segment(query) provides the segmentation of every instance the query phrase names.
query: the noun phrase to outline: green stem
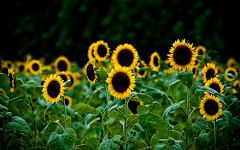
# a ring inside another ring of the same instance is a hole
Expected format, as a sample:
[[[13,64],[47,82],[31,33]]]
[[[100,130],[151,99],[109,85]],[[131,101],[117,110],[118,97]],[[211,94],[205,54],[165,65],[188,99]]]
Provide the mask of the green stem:
[[[216,147],[216,118],[214,121],[214,150],[218,149]]]
[[[128,105],[128,101],[129,100],[125,99],[125,119],[124,132],[124,149],[127,150],[127,111]]]
[[[64,96],[63,97],[64,108],[65,120],[65,129],[69,128],[68,127],[68,126],[67,119],[68,121],[67,117],[66,108]]]
[[[106,99],[107,105],[108,115],[108,119],[110,117],[109,104],[108,90],[106,85],[106,81],[104,84],[106,93]]]
[[[30,94],[31,106],[34,118],[33,124],[34,123],[35,137],[37,137],[36,126],[35,120],[34,109],[33,102],[31,96]]]
[[[189,120],[189,90],[186,86],[187,94],[187,102],[186,115],[187,113],[186,120],[186,126],[188,124]],[[186,138],[185,146],[185,150],[189,149],[188,148],[188,135],[186,132],[186,136],[185,140]]]

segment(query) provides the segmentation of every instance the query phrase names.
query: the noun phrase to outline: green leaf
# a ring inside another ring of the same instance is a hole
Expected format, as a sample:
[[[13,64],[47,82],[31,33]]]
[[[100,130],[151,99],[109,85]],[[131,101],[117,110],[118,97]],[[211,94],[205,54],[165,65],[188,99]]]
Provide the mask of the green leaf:
[[[98,79],[96,80],[100,83],[104,84],[108,76],[107,72],[103,69],[103,67],[99,70],[101,71],[97,71]]]
[[[163,114],[163,119],[166,121],[168,121],[168,118],[167,117],[169,112],[171,114],[175,112],[181,105],[181,104],[185,102],[185,100],[182,100],[182,101],[175,103],[166,108]]]
[[[145,71],[150,73],[155,74],[159,76],[159,72],[148,67],[142,67],[137,71]]]
[[[139,118],[138,120],[138,115],[134,115],[136,114],[132,115],[127,121],[127,125],[128,125],[127,131],[130,131],[132,128],[133,130],[133,128],[137,122],[138,123],[140,120]],[[130,123],[131,121],[131,125]],[[133,122],[133,120],[134,120],[134,121]]]
[[[133,139],[129,139],[131,140],[126,143],[130,144],[128,145],[135,146],[139,149],[143,149],[148,147],[148,145],[141,137],[141,139],[137,141],[138,140]]]
[[[162,111],[162,107],[161,107],[160,103],[156,102],[152,102],[154,103],[150,106],[150,111],[155,114],[157,115],[161,115]]]
[[[10,79],[6,73],[0,73],[0,83],[10,83]]]
[[[176,100],[176,93],[179,86],[181,82],[179,81],[181,80],[177,80],[173,82],[169,85],[168,89],[170,92],[174,100],[175,98]]]
[[[1,93],[0,94],[0,104],[5,105],[3,106],[8,106],[9,101],[9,97],[8,96]]]
[[[177,143],[175,143],[171,146],[173,146],[174,150],[182,150],[182,147]]]
[[[9,109],[1,104],[0,105],[0,110],[3,111],[7,111]]]
[[[99,146],[98,150],[118,150],[120,147],[121,141],[121,137],[120,135],[116,135],[111,139],[104,138],[104,139]]]
[[[154,128],[159,130],[166,129],[167,129],[168,125],[168,123],[164,121],[162,117],[160,117],[157,115],[150,113],[149,113],[145,115],[139,115],[139,118],[146,121],[151,124]]]
[[[208,144],[212,141],[213,141],[214,137],[213,136],[213,132],[211,131],[207,133],[205,132],[207,131],[202,130],[202,131],[199,136],[195,139],[195,144],[197,148],[198,149],[202,149],[206,148]]]
[[[120,135],[123,135],[123,126],[120,122],[119,120],[118,113],[115,111],[111,111],[109,119],[106,121],[106,126],[113,135],[118,135],[116,134]]]
[[[86,146],[87,144],[89,148],[90,147],[93,149],[97,149],[99,147],[100,143],[97,138],[91,137],[87,139]]]
[[[153,100],[152,97],[148,95],[143,93],[138,93],[140,94],[136,94],[137,97],[142,100],[142,101],[144,105],[148,105],[152,104]]]
[[[75,142],[76,138],[77,140],[77,135],[74,129],[70,128],[67,128],[63,134],[58,134],[55,132],[51,133],[51,134],[49,138],[48,143],[47,143],[51,149],[56,150],[65,150],[70,149],[74,146]]]
[[[153,99],[153,101],[157,101],[164,96],[168,99],[167,100],[171,102],[172,104],[172,101],[171,100],[165,92],[161,91],[158,89],[146,86],[142,86],[146,88],[146,94],[152,97]]]
[[[177,78],[180,79],[181,82],[187,87],[188,87],[189,90],[192,85],[193,79],[193,75],[192,71],[183,72],[181,71],[177,74]]]
[[[19,131],[20,132],[29,133],[31,130],[29,126],[25,120],[18,116],[14,116],[11,120],[11,121],[6,123],[6,126],[13,130]]]
[[[68,87],[71,85],[71,80],[67,80],[65,83],[65,86]]]
[[[229,76],[235,79],[240,81],[240,79],[236,76],[235,76],[231,73],[226,73],[222,75],[222,77],[227,75],[228,76]]]
[[[173,130],[176,131],[177,131],[182,134],[184,126],[180,124],[177,124],[175,125]],[[175,132],[171,132],[169,136],[175,139],[176,140],[180,140],[181,139],[181,135],[179,135],[179,134]]]
[[[101,112],[99,111],[95,108],[87,104],[79,103],[75,105],[74,105],[73,109],[75,112],[80,111],[81,112],[85,112],[93,114],[98,114]]]
[[[164,148],[165,146],[166,145],[162,143],[158,143],[154,145],[154,150],[160,150]]]
[[[99,87],[99,88],[87,94],[86,98],[85,96],[84,102],[85,104],[89,104],[90,103],[93,96],[97,93],[103,89],[105,88],[103,87]]]
[[[189,137],[192,137],[193,131],[193,124],[190,122],[189,122],[185,125],[184,130],[186,133],[187,134],[191,136]]]
[[[148,109],[150,108],[144,105],[140,105],[137,107],[137,111],[139,115],[144,115],[148,114],[150,110]]]

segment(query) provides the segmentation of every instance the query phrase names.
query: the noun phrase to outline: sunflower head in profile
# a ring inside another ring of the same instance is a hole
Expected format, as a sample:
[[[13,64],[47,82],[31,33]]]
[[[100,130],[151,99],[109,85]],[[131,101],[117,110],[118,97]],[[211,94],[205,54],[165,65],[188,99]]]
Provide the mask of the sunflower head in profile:
[[[237,61],[233,58],[229,58],[227,62],[227,67],[236,67]]]
[[[192,46],[192,44],[187,43],[186,44],[185,39],[180,42],[179,40],[175,41],[175,43],[173,43],[173,47],[170,49],[170,53],[172,54],[168,54],[169,58],[168,58],[171,63],[172,68],[175,69],[186,71],[187,70],[191,70],[192,66],[195,64],[196,56],[197,56],[195,50],[194,52],[195,47]]]
[[[224,87],[220,81],[220,79],[219,79],[215,77],[216,78],[212,78],[205,83],[205,86],[208,87],[209,87],[215,90],[220,94],[223,96],[224,95],[223,92]],[[209,95],[213,93],[205,92],[206,95]]]
[[[44,96],[46,100],[47,101],[48,101],[53,104],[56,102],[56,103],[60,101],[61,100],[60,96],[63,96],[65,88],[65,83],[63,83],[63,80],[59,77],[61,76],[56,76],[56,74],[52,75],[50,75],[49,78],[46,79],[43,86],[43,90],[42,91]]]
[[[106,61],[106,60],[109,55],[109,51],[110,47],[109,49],[108,44],[101,40],[99,42],[98,40],[95,44],[93,49],[94,49],[93,55],[94,54],[96,60],[101,61]]]
[[[205,118],[210,121],[217,119],[221,114],[222,116],[222,104],[220,102],[219,98],[214,96],[215,95],[205,95],[205,97],[201,100],[200,105],[200,112],[203,116],[203,118]]]
[[[145,78],[147,74],[147,71],[141,70],[141,72],[140,70],[136,76],[140,78]],[[147,67],[147,66],[145,62],[146,61],[141,60],[142,67]],[[140,62],[138,62],[137,65],[138,68],[141,68]]]
[[[41,73],[42,69],[42,65],[39,60],[33,60],[29,63],[28,68],[30,72],[31,73],[35,75],[36,75],[40,73]]]
[[[158,53],[156,52],[155,52],[151,54],[150,59],[149,65],[151,69],[156,70],[158,71],[161,65],[160,62],[160,57]]]
[[[198,78],[197,74],[198,76],[198,67],[197,66],[193,66],[192,69],[193,74],[193,78],[197,79]]]
[[[240,81],[239,80],[235,80],[237,81],[234,81],[233,86],[235,86],[240,87]],[[232,91],[233,94],[235,94],[239,92],[237,90],[233,88]]]
[[[196,52],[198,56],[202,56],[203,59],[205,59],[206,55],[206,48],[203,46],[199,45],[198,47],[197,45]]]
[[[55,60],[54,65],[58,73],[59,72],[64,72],[62,71],[66,72],[70,70],[70,62],[67,57],[64,56],[60,56]]]
[[[16,65],[19,71],[22,72],[26,71],[27,68],[24,62],[17,62],[17,64]]]
[[[94,49],[95,43],[92,43],[89,47],[88,52],[88,56],[89,60],[93,61],[97,60],[95,58],[94,52]]]
[[[0,88],[0,93],[4,95],[7,95],[4,89]]]
[[[128,106],[128,107],[132,113],[132,116],[134,114],[138,115],[137,111],[137,107],[140,105],[143,105],[143,102],[129,101]]]
[[[135,86],[135,79],[133,73],[128,68],[124,67],[116,66],[115,69],[116,70],[112,69],[106,81],[109,85],[108,86],[108,90],[109,90],[111,95],[118,99],[124,99],[130,95],[131,94],[131,90],[133,90]]]
[[[168,59],[163,61],[167,64],[168,68],[169,69],[165,69],[164,72],[170,74],[171,74],[175,71],[174,70],[171,66],[170,63],[171,65],[171,63]]]
[[[11,68],[9,69],[8,70],[8,76],[10,79],[10,92],[14,92],[14,90],[16,86],[15,78],[14,73],[15,73],[13,69]]]
[[[59,72],[55,74],[57,75],[55,76],[60,76],[60,77],[63,81],[64,82],[69,81],[67,80],[71,80],[70,79],[69,75],[65,72]]]
[[[212,78],[216,77],[220,77],[217,75],[218,71],[214,64],[210,63],[207,63],[206,67],[205,65],[203,69],[202,68],[202,73],[204,77],[204,82],[206,82]]]
[[[72,98],[68,96],[64,96],[65,101],[65,105],[69,107],[73,106],[72,105]]]
[[[95,70],[96,67],[95,66],[93,62],[89,61],[87,64],[85,70],[86,68],[86,72],[88,80],[89,81],[91,85],[95,85],[95,84],[97,80],[97,74]]]
[[[134,69],[137,64],[138,58],[138,53],[136,49],[130,44],[124,43],[126,44],[117,46],[116,50],[114,51],[113,52],[112,58],[114,65],[114,66],[127,67],[129,69]]]
[[[236,68],[230,67],[226,69],[225,72],[226,73],[230,73],[235,76],[238,76],[238,73]],[[235,80],[233,77],[226,75],[225,74],[225,78],[226,80],[231,82],[231,81]]]
[[[77,82],[75,74],[70,71],[68,71],[67,74],[69,75],[71,82],[70,87],[69,85],[68,90],[72,90],[76,85],[76,80]]]

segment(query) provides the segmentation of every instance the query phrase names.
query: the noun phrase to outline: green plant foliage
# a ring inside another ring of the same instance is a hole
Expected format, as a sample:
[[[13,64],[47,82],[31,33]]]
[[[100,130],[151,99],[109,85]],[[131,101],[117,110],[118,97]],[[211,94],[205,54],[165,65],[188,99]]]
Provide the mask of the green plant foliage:
[[[144,105],[148,105],[152,104],[153,100],[151,96],[148,95],[143,93],[140,93],[135,95],[140,99],[141,99],[144,104]]]
[[[88,93],[84,100],[85,105],[86,104],[89,104],[91,101],[94,95],[103,89],[104,89],[104,87],[100,87],[92,92]]]
[[[75,112],[80,111],[81,112],[85,112],[93,114],[99,114],[100,112],[95,108],[87,104],[79,103],[80,104],[76,104],[73,108]]]
[[[99,150],[116,150],[120,148],[121,140],[120,141],[121,137],[120,135],[115,135],[112,139],[108,139],[108,138],[106,135],[103,140],[99,146]]]
[[[0,83],[10,83],[10,79],[7,74],[3,73],[0,73]]]
[[[71,80],[67,80],[65,83],[65,86],[68,87],[71,85]]]
[[[97,81],[100,83],[105,84],[105,82],[108,76],[107,72],[103,69],[103,67],[98,71],[97,72],[97,77],[98,75]]]
[[[193,81],[193,75],[192,71],[182,72],[181,70],[177,75],[177,77],[186,87],[190,89],[192,85]]]
[[[18,116],[13,116],[15,117],[12,117],[11,121],[6,123],[6,126],[13,130],[26,133],[29,133],[31,130],[29,126],[25,120]]]
[[[176,99],[176,93],[179,86],[181,82],[179,81],[181,80],[177,80],[173,82],[169,85],[168,89],[170,92],[173,98]]]
[[[182,101],[175,103],[166,108],[163,114],[163,116],[162,116],[165,121],[168,121],[167,117],[168,113],[172,114],[173,113],[181,106],[181,104],[185,102],[185,100],[182,100]]]
[[[209,146],[209,145],[213,140],[213,132],[211,131],[207,133],[206,131],[202,130],[200,134],[196,139],[195,137],[195,144],[198,149],[203,149]]]
[[[0,93],[0,104],[5,105],[3,106],[8,106],[9,101],[9,97],[6,95],[2,95],[4,94]]]

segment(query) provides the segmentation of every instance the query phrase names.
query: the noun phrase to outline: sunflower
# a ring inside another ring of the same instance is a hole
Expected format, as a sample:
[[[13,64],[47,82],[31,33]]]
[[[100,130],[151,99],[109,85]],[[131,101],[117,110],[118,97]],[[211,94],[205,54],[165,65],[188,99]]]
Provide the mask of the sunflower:
[[[81,73],[79,72],[75,72],[74,74],[77,80],[77,84],[78,83],[81,81],[82,81],[83,78]]]
[[[4,89],[0,88],[0,93],[4,94],[2,95],[7,95]]]
[[[66,71],[64,72],[70,71],[70,62],[67,57],[63,56],[60,56],[55,60],[54,65],[57,71],[58,72],[59,71],[61,72]]]
[[[90,61],[89,61],[86,66],[86,70],[88,81],[89,81],[91,85],[95,85],[95,83],[97,80],[97,75],[95,71],[95,65]]]
[[[196,48],[191,45],[193,44],[186,43],[184,38],[181,43],[178,39],[174,44],[173,42],[173,46],[170,50],[170,53],[172,54],[168,54],[169,58],[167,59],[171,62],[170,66],[171,65],[173,69],[178,69],[180,72],[181,68],[183,71],[190,70],[195,63],[196,57],[196,52],[193,50]]]
[[[4,62],[3,60],[3,66],[7,66],[9,68],[7,69],[12,68],[14,67],[14,63],[13,62],[9,60],[5,60]]]
[[[60,96],[63,96],[65,88],[65,83],[63,83],[62,78],[61,80],[60,76],[56,76],[56,74],[52,75],[50,75],[50,77],[46,79],[46,81],[44,83],[42,93],[43,91],[44,98],[45,96],[46,101],[48,101],[53,104],[56,102],[56,103],[60,101],[61,100]]]
[[[40,73],[41,73],[42,69],[42,65],[39,60],[33,60],[29,63],[28,67],[29,71],[33,74],[36,75]]]
[[[233,86],[236,86],[240,87],[240,83],[239,80],[235,80],[237,81],[234,81]],[[239,92],[235,89],[232,89],[233,94],[235,94]]]
[[[224,68],[221,66],[216,66],[216,67],[218,71],[218,73],[222,74],[224,72]]]
[[[202,56],[203,59],[205,59],[206,55],[206,48],[200,45],[198,47],[197,45],[196,52],[198,56]]]
[[[223,96],[224,87],[220,81],[220,79],[219,79],[215,77],[216,78],[212,78],[205,83],[205,86],[208,87],[209,87],[215,90]],[[205,92],[206,95],[210,95],[210,93],[209,92]]]
[[[235,76],[239,76],[238,75],[237,69],[233,68],[234,67],[230,67],[226,69],[225,72],[226,73],[230,73]],[[233,77],[226,75],[225,77],[227,81],[232,81],[235,79]]]
[[[55,76],[60,76],[60,77],[63,81],[64,82],[69,81],[67,80],[71,80],[70,79],[69,75],[65,72],[59,72],[55,74],[57,75]]]
[[[8,66],[3,64],[2,64],[1,68],[1,72],[7,74],[8,74]]]
[[[10,92],[14,92],[14,90],[16,86],[14,74],[14,72],[12,68],[11,68],[9,69],[8,70],[8,75],[10,79]]]
[[[40,57],[39,60],[41,64],[45,64],[46,63],[46,59],[44,57]]]
[[[157,52],[155,52],[151,54],[150,59],[149,65],[151,69],[156,70],[158,71],[161,65],[160,62],[160,57]]]
[[[131,90],[136,86],[135,83],[135,79],[133,73],[126,67],[124,67],[116,66],[115,69],[116,70],[112,69],[109,75],[109,76],[106,81],[109,85],[108,86],[108,90],[109,90],[111,95],[118,99],[124,99],[130,95],[131,94]]]
[[[105,61],[108,55],[109,55],[109,51],[110,47],[109,49],[108,44],[101,40],[99,41],[97,41],[94,46],[94,50],[93,48],[94,52],[93,53],[96,59],[96,60],[101,61]]]
[[[66,96],[64,97],[65,101],[65,105],[69,107],[73,106],[72,105],[72,98],[68,96]]]
[[[220,102],[219,98],[214,96],[215,95],[205,95],[205,97],[201,100],[200,105],[200,112],[203,116],[203,118],[205,118],[210,121],[217,119],[221,114],[222,116],[222,104]]]
[[[193,74],[193,78],[197,79],[198,69],[198,67],[197,66],[193,66],[192,69]]]
[[[147,71],[144,71],[142,70],[138,72],[137,77],[141,78],[145,78],[147,74]],[[147,67],[146,63],[142,60],[141,59],[142,67]],[[141,68],[140,63],[141,62],[138,62],[137,67],[140,68]]]
[[[227,67],[236,67],[237,62],[236,61],[234,58],[229,58],[227,62]]]
[[[70,87],[69,85],[68,89],[71,90],[75,87],[76,83],[76,79],[75,74],[74,74],[70,71],[68,71],[67,74],[69,75],[71,82]]]
[[[89,48],[88,51],[88,56],[89,60],[95,61],[96,59],[95,60],[94,49],[95,43],[92,43]]]
[[[138,58],[138,54],[137,50],[131,45],[126,43],[123,45],[121,45],[117,46],[116,50],[114,52],[113,50],[112,60],[114,64],[114,66],[128,67],[128,69],[134,69],[137,64]]]
[[[26,62],[27,64],[32,60],[32,56],[29,52],[26,57]]]
[[[203,70],[202,68],[202,73],[204,77],[204,82],[206,82],[212,78],[216,77],[220,77],[217,75],[218,71],[214,64],[207,63],[207,66],[204,66]]]
[[[22,72],[26,71],[27,68],[24,62],[17,62],[17,64],[16,65],[19,71]]]
[[[173,70],[170,64],[172,63],[168,60],[169,59],[163,61],[168,65],[168,69],[165,69],[164,72],[170,74],[172,74],[174,72],[174,68]]]
[[[199,67],[201,62],[202,61],[200,61],[197,59],[196,58],[194,66]]]
[[[137,114],[138,115],[137,111],[137,107],[140,105],[143,105],[143,102],[129,101],[128,106],[129,110],[130,109],[132,113],[133,116],[133,114]]]

